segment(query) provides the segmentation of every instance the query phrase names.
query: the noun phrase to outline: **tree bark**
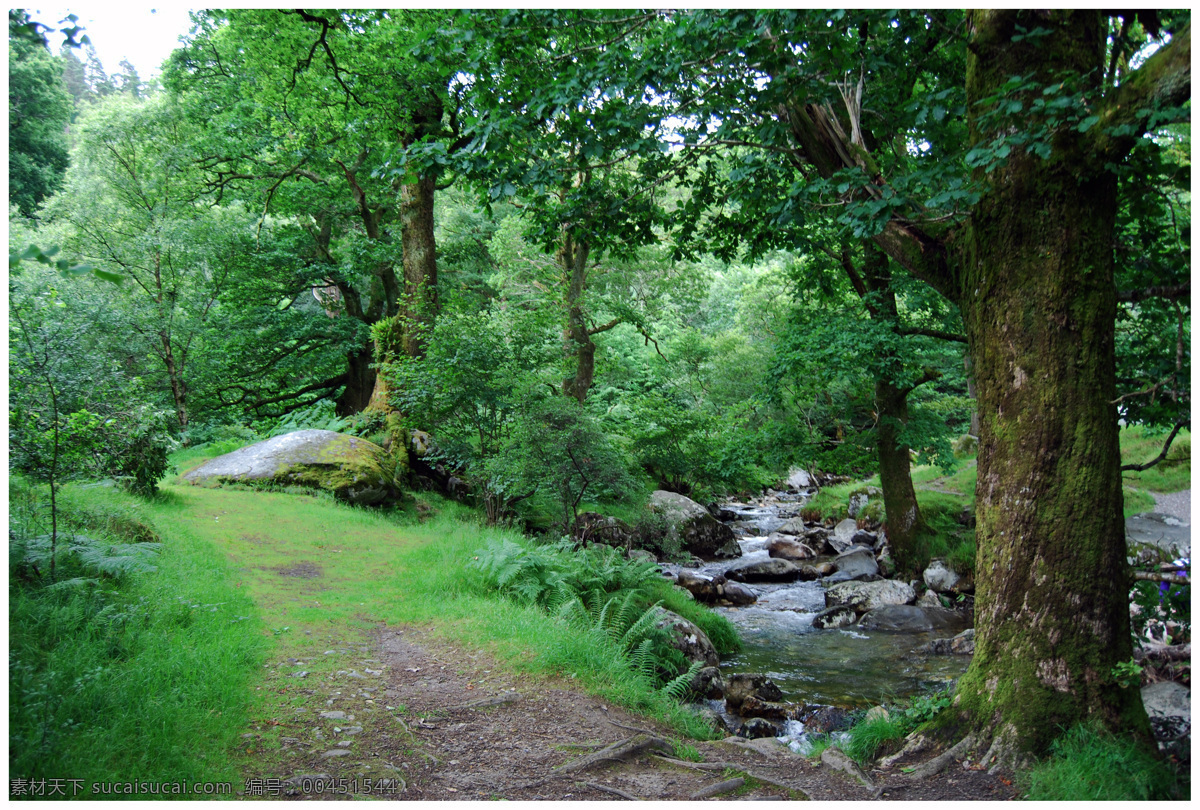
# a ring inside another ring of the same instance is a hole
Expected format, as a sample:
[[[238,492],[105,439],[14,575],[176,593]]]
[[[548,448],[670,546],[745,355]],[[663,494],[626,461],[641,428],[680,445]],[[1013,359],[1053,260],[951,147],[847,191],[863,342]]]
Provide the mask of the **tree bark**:
[[[369,348],[347,353],[347,366],[345,387],[335,402],[335,412],[340,416],[346,416],[358,413],[366,409],[371,401],[376,381],[376,372],[372,365],[373,351]]]
[[[436,249],[434,233],[434,212],[435,180],[434,176],[427,176],[401,187],[400,212],[402,235],[404,286],[400,312],[404,322],[403,350],[409,357],[420,357],[424,355],[425,340],[424,333],[432,324],[438,308]]]
[[[582,300],[586,288],[587,266],[589,247],[585,242],[578,242],[569,232],[564,234],[564,240],[558,256],[567,284],[566,306],[567,310],[567,319],[564,331],[564,352],[575,357],[575,370],[573,375],[565,379],[562,385],[563,394],[572,397],[583,405],[593,381],[595,349],[585,319]]]
[[[894,559],[899,571],[910,571],[917,561],[917,544],[919,536],[926,531],[926,525],[920,511],[911,477],[910,447],[898,440],[897,435],[908,420],[908,390],[900,388],[887,379],[879,378],[875,386],[875,403],[878,415],[877,436],[877,447],[881,486],[887,520],[887,535]]]
[[[990,732],[1016,750],[1040,752],[1067,726],[1092,717],[1110,728],[1149,731],[1137,690],[1121,688],[1112,675],[1114,665],[1132,658],[1116,408],[1114,324],[1117,309],[1112,248],[1117,207],[1117,180],[1073,129],[1055,135],[1055,156],[1048,160],[1014,150],[1007,163],[987,175],[988,186],[966,230],[957,295],[966,325],[977,388],[980,420],[977,493],[976,652],[956,691],[954,705],[970,727]],[[1085,76],[1104,60],[1104,29],[1099,12],[979,12],[968,17],[974,36],[968,64],[968,110],[995,93],[1008,76],[1036,71],[1038,80],[1050,85],[1063,71]],[[1036,41],[1011,42],[1018,22],[1029,28],[1050,26],[1054,33]],[[973,131],[975,143],[993,136]]]

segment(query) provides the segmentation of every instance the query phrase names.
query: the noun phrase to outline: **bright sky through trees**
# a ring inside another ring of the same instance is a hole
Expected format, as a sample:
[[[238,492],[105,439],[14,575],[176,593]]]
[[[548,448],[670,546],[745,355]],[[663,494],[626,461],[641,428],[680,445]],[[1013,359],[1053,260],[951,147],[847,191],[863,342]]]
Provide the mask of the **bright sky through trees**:
[[[160,74],[162,63],[177,46],[179,37],[187,33],[190,26],[188,8],[181,6],[155,6],[100,4],[93,3],[76,6],[40,6],[30,10],[32,19],[55,28],[69,14],[74,13],[85,30],[107,72],[115,72],[121,61],[127,58],[136,68],[140,76],[147,78]],[[62,39],[51,37],[51,44],[56,50]]]

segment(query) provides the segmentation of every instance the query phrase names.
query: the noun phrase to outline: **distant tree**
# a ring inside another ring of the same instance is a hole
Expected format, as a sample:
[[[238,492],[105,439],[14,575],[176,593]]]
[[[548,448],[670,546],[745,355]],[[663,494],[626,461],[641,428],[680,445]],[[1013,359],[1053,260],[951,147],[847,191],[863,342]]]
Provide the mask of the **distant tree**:
[[[36,209],[60,187],[68,164],[66,128],[71,116],[71,100],[63,81],[61,65],[38,36],[29,37],[28,18],[23,12],[9,12],[9,202],[16,205],[23,216],[34,216]]]

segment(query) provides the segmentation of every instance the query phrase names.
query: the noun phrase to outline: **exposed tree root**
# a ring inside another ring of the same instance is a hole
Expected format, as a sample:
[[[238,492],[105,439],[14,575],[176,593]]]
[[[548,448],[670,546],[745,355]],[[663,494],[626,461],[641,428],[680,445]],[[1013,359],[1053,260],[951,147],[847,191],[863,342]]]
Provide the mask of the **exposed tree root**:
[[[918,766],[908,775],[910,780],[919,780],[935,775],[945,769],[949,764],[957,759],[966,752],[988,740],[982,740],[973,732],[968,734],[964,738],[941,754]]]
[[[596,783],[585,781],[575,783],[617,796],[623,799],[634,801],[642,801],[638,797],[616,788]]]
[[[623,761],[648,752],[668,753],[673,750],[670,744],[663,739],[643,734],[638,735],[613,743],[605,748],[557,767],[550,776],[521,785],[522,789],[540,786],[552,780],[582,771],[600,763]]]
[[[907,756],[925,751],[932,745],[932,741],[925,736],[914,732],[907,737],[907,742],[901,750],[878,761],[877,766],[882,769],[889,769],[894,763]]]
[[[991,765],[988,772],[991,776],[1002,770],[1013,772],[1031,765],[1031,757],[1019,749],[1015,742],[1017,736],[1015,728],[1010,724],[1001,729],[994,737],[990,746],[980,762],[984,765]]]

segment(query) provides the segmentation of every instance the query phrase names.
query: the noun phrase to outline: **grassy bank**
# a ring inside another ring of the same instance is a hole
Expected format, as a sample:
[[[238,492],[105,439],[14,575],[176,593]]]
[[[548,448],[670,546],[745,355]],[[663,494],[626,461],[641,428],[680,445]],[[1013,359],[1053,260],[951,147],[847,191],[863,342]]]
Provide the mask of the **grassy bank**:
[[[70,487],[63,491],[60,532],[89,536],[111,557],[148,561],[143,565],[89,567],[60,539],[55,583],[49,583],[46,566],[30,568],[21,544],[12,544],[10,603],[10,764],[13,778],[80,779],[90,782],[141,780],[233,783],[269,746],[270,735],[247,751],[246,730],[272,726],[272,717],[314,701],[304,682],[280,677],[276,663],[291,658],[309,659],[314,678],[338,665],[322,653],[327,645],[370,647],[380,625],[413,625],[452,645],[485,652],[506,670],[574,687],[668,723],[682,736],[709,737],[710,727],[680,706],[651,672],[631,666],[630,652],[600,628],[562,621],[541,606],[502,594],[474,562],[490,541],[531,548],[537,544],[512,530],[484,528],[472,510],[429,496],[387,513],[350,507],[320,494],[200,488],[167,483],[155,499],[136,499],[109,486]],[[656,578],[638,596],[696,620],[727,648],[737,639],[727,622]],[[10,527],[33,539],[45,533],[44,508],[32,487],[18,487],[11,500],[29,508],[10,514]],[[192,449],[172,459],[182,472],[229,448]]]
[[[521,546],[532,543],[513,530],[480,527],[473,514],[453,503],[436,500],[404,514],[386,514],[349,507],[319,495],[184,488],[170,488],[171,498],[155,508],[162,522],[193,533],[225,554],[238,574],[237,583],[259,608],[274,658],[307,656],[314,639],[326,638],[331,626],[366,633],[380,623],[422,625],[450,642],[484,650],[515,672],[572,679],[589,692],[671,723],[682,733],[704,736],[706,728],[590,634],[568,626],[534,605],[525,605],[491,591],[471,562],[488,542],[504,540]],[[724,622],[665,585],[652,596],[670,608],[712,625]]]
[[[40,493],[14,480],[10,489],[10,681],[9,685],[10,769],[11,778],[81,780],[64,785],[64,797],[85,796],[93,782],[124,782],[133,778],[164,782],[236,782],[238,773],[227,756],[248,711],[251,687],[263,651],[258,613],[250,598],[236,587],[235,577],[221,552],[190,534],[159,525],[153,516],[162,506],[147,504],[108,487],[67,488],[62,495],[55,582],[36,548],[47,527]]]

